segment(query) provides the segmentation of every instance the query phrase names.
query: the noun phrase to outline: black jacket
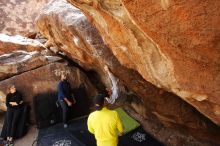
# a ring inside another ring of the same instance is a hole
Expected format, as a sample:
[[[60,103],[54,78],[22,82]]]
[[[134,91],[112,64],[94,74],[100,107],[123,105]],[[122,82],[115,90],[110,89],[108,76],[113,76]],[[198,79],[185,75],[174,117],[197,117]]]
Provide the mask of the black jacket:
[[[19,103],[24,99],[22,99],[22,95],[17,91],[15,93],[11,93],[7,94],[6,99],[6,106],[10,108],[15,108],[13,109],[18,108],[19,108],[23,105]],[[12,106],[11,104],[8,103],[11,102],[15,102],[19,105],[16,106]]]

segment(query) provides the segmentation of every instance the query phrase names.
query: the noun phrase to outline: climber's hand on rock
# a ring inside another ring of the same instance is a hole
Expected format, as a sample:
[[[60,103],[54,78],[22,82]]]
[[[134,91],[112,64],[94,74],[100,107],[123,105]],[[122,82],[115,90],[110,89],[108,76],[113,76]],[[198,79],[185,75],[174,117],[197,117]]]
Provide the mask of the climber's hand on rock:
[[[107,65],[105,65],[104,68],[105,71],[109,71],[109,69]]]
[[[68,106],[72,106],[72,102],[67,102]]]

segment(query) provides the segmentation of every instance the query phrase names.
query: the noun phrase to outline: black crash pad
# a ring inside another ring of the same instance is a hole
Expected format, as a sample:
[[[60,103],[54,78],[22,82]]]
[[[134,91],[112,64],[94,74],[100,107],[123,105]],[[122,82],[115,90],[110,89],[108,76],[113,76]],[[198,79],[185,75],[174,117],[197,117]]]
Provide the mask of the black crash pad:
[[[85,117],[77,120],[75,120],[70,123],[68,128],[64,129],[62,124],[53,125],[53,126],[39,130],[38,140],[37,142],[37,146],[89,146],[96,146],[96,143],[93,135],[88,132],[87,127],[87,117]],[[155,139],[149,134],[144,131],[143,128],[139,127],[138,128],[120,137],[119,138],[119,145],[117,146],[163,146],[162,144]]]

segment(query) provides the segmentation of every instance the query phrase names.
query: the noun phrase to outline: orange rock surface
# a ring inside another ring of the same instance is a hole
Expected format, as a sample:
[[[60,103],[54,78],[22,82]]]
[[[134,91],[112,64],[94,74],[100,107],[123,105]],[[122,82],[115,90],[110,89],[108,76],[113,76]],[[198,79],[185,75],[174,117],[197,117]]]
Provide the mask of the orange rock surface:
[[[193,106],[199,111],[220,126],[220,53],[219,46],[220,30],[219,26],[220,22],[220,1],[214,0],[211,2],[207,0],[173,1],[169,0],[154,1],[136,0],[132,1],[128,0],[117,0],[113,1],[109,0],[102,1],[98,0],[67,0],[72,4],[82,10],[99,31],[105,42],[110,48],[116,57],[123,65],[139,72],[145,80],[150,82],[158,87],[174,93]]]
[[[119,98],[129,103],[142,118],[141,122],[159,139],[168,145],[194,145],[188,135],[192,135],[198,138],[199,143],[209,146],[204,140],[208,140],[216,144],[220,144],[219,137],[220,128],[198,112],[200,112],[208,117],[218,124],[219,117],[211,111],[213,105],[218,112],[218,102],[210,103],[208,99],[203,100],[203,95],[199,93],[203,85],[194,87],[193,80],[188,79],[188,76],[199,78],[192,74],[195,68],[189,69],[185,79],[183,74],[178,74],[174,69],[178,59],[176,61],[163,52],[159,45],[154,42],[135,22],[124,7],[124,4],[117,1],[97,1],[91,2],[87,0],[84,4],[83,0],[70,2],[80,8],[85,14],[85,15],[78,9],[64,0],[53,0],[50,4],[46,5],[39,16],[36,20],[36,24],[39,30],[55,47],[69,58],[73,60],[90,73],[98,72],[97,76],[109,87],[109,78],[104,69],[107,64],[110,70],[128,90],[132,91],[132,99]],[[185,131],[187,136],[182,136],[172,137],[169,142],[169,134],[176,135],[177,133],[167,132],[159,126],[152,127],[147,124],[144,119],[150,119],[150,123],[161,123],[166,127],[171,127],[179,131]],[[187,82],[192,82],[192,88],[185,88]],[[194,100],[202,100],[198,107]],[[180,67],[187,69],[187,62]],[[206,70],[209,75],[213,75],[211,70]],[[180,84],[184,78],[186,84],[180,85]],[[179,82],[177,79],[178,75],[182,78]],[[169,5],[164,2],[164,9]],[[214,65],[214,67],[218,74],[217,65]],[[180,55],[180,60],[185,58]],[[213,85],[218,84],[218,82],[214,82]],[[191,105],[187,104],[184,100],[190,103]],[[193,97],[192,95],[202,95]],[[215,90],[220,87],[214,87]],[[217,91],[214,95],[218,95]],[[186,60],[190,58],[185,57]]]

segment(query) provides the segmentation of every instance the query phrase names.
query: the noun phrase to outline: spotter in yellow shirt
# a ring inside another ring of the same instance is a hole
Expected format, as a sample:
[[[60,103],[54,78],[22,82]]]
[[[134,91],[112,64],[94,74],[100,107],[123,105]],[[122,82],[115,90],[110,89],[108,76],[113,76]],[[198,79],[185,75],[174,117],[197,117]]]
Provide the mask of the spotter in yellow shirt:
[[[89,115],[87,123],[88,127],[88,129],[93,135],[94,133],[97,142],[97,146],[117,146],[118,142],[118,134],[122,134],[123,132],[123,127],[120,119],[117,112],[113,110],[110,110],[105,107],[101,109],[103,110],[93,112]]]

